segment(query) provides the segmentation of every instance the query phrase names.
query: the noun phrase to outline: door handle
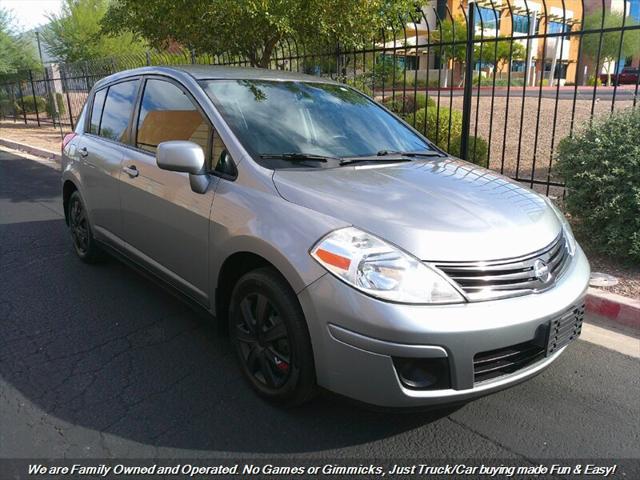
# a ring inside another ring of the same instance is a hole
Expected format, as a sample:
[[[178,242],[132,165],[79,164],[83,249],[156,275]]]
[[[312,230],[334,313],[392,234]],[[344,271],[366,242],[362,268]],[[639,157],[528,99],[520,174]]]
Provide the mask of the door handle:
[[[138,176],[139,174],[139,172],[135,166],[134,165],[130,167],[123,167],[122,171],[123,170],[126,173],[132,178],[134,178]]]
[[[86,147],[81,147],[79,150],[79,154],[83,157],[84,157],[88,156],[88,151]]]

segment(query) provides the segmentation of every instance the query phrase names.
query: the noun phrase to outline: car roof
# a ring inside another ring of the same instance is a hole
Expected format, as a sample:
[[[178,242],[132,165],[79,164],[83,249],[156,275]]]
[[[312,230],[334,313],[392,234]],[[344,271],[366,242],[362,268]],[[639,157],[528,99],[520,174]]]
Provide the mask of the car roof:
[[[233,67],[209,65],[176,65],[174,66],[158,66],[144,67],[122,71],[101,79],[97,85],[99,86],[133,76],[140,75],[151,75],[156,74],[174,76],[178,76],[187,74],[196,80],[213,79],[261,80],[286,81],[299,81],[321,83],[338,83],[328,78],[304,74],[296,72],[258,68]]]

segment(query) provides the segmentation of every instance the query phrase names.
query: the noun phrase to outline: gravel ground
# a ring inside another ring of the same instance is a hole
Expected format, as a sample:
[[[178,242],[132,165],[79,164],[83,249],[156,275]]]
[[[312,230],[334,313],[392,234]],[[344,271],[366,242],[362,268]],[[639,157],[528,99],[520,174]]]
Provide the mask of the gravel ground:
[[[597,288],[600,290],[636,299],[640,299],[640,265],[626,265],[616,260],[593,252],[588,249],[588,245],[582,241],[583,248],[586,245],[587,254],[591,266],[592,272],[600,272],[612,275],[618,279],[619,283],[614,286]]]
[[[521,97],[513,97],[509,99],[507,113],[507,98],[497,96],[493,101],[493,111],[491,96],[481,97],[478,105],[476,97],[473,102],[471,131],[490,141],[490,168],[500,171],[509,176],[524,179],[532,179],[546,181],[550,170],[550,180],[558,182],[562,181],[553,171],[555,160],[552,155],[561,139],[569,135],[573,116],[574,130],[582,128],[589,122],[591,107],[591,100],[577,100],[573,114],[573,100],[558,100],[556,109],[555,99],[529,97],[525,98],[524,111]],[[607,101],[597,101],[595,108],[595,118],[602,118],[611,112],[611,103]],[[619,110],[631,107],[632,101],[616,101],[615,108]],[[453,97],[453,109],[462,110],[462,97]],[[449,106],[449,98],[441,97],[441,105]],[[505,124],[505,117],[508,117],[506,142],[504,142]]]
[[[25,125],[24,123],[14,122],[11,120],[2,120],[0,123],[0,139],[5,139],[57,152],[60,150],[62,136],[59,128],[54,128],[50,126]],[[69,131],[68,126],[66,130],[62,130],[65,134]]]

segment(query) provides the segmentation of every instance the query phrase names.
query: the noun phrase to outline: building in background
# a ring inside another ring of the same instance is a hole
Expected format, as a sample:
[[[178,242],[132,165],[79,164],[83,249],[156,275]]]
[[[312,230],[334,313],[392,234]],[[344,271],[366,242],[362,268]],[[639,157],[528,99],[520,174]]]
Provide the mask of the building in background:
[[[604,12],[607,13],[611,12],[621,14],[625,14],[627,19],[631,19],[637,23],[640,23],[640,0],[604,0]],[[581,69],[579,73],[579,80],[584,83],[588,78],[592,78],[598,74],[605,74],[614,73],[617,61],[603,62],[598,72],[595,72],[596,69],[595,60],[584,54],[580,61]],[[595,1],[591,0],[585,0],[585,15],[602,14],[603,3],[602,0]],[[620,59],[619,70],[626,66],[631,66],[638,67],[640,64],[640,46],[638,46],[638,54],[629,57]]]
[[[523,46],[525,57],[501,64],[497,67],[491,64],[474,64],[475,69],[485,76],[493,73],[493,69],[497,68],[497,73],[504,74],[511,69],[513,79],[527,80],[529,85],[538,84],[542,75],[549,85],[558,82],[562,84],[576,82],[579,36],[573,35],[535,38],[536,35],[568,33],[580,28],[583,12],[581,0],[502,0],[477,0],[475,14],[475,35],[486,37],[516,37],[515,41]],[[403,55],[403,65],[408,71],[429,72],[434,79],[439,75],[447,79],[452,69],[455,84],[462,76],[464,58],[455,60],[444,58],[437,44],[429,48],[424,47],[434,36],[451,17],[463,19],[468,5],[467,0],[433,0],[422,7],[423,15],[419,23],[407,25],[404,33],[406,38],[399,40],[405,48],[398,49],[398,40],[384,42],[390,48],[396,48],[396,55]],[[492,42],[486,42],[484,48],[491,48]]]

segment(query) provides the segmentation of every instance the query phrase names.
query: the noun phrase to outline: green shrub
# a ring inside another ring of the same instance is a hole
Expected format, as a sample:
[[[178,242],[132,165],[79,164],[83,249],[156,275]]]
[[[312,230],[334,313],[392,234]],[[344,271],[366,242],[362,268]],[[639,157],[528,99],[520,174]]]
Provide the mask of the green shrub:
[[[640,108],[614,114],[602,121],[596,122],[572,138],[564,138],[558,145],[558,172],[564,177],[567,188],[566,206],[568,212],[577,219],[577,229],[582,231],[594,250],[617,257],[625,257],[635,263],[640,262],[640,134]]]
[[[15,102],[15,109],[17,114],[21,114],[26,113],[28,114],[36,112],[36,105],[38,113],[44,113],[47,108],[47,102],[45,98],[40,96],[36,96],[28,95],[21,98],[17,98]],[[35,97],[35,103],[33,102]],[[24,113],[23,110],[23,105],[24,107]]]
[[[481,77],[475,76],[473,80],[473,85],[477,86],[480,81],[482,87],[491,87],[494,85],[493,80],[493,75],[489,75],[485,77]],[[495,87],[502,87],[509,86],[509,82],[508,78],[503,78],[497,77],[495,80]],[[511,78],[510,83],[511,86],[524,86],[524,80],[520,78]]]
[[[8,116],[13,114],[14,102],[9,99],[8,95],[4,91],[0,90],[0,116]]]
[[[387,56],[381,55],[369,73],[372,78],[372,82],[376,88],[381,88],[379,87],[390,88],[395,83],[402,83],[404,75],[402,66],[399,60],[394,58],[393,56]]]
[[[23,114],[22,104],[27,114],[31,114],[36,113],[35,105],[37,105],[37,110],[40,115],[44,115],[45,113],[50,117],[54,117],[54,112],[52,109],[53,105],[49,98],[55,99],[59,114],[63,116],[66,112],[65,98],[61,92],[51,93],[51,97],[37,96],[35,98],[36,103],[34,104],[34,97],[30,95],[22,97],[22,102],[20,98],[16,99],[15,104],[16,114],[21,115]]]
[[[406,84],[408,88],[415,88],[413,87],[424,88],[428,87],[431,88],[438,88],[441,82],[444,86],[445,80],[445,76],[441,75],[440,81],[437,74],[430,75],[429,81],[427,83],[426,75],[422,79],[419,75],[417,79],[415,74],[411,72],[407,72]],[[404,83],[404,79],[402,76],[400,83]]]
[[[59,92],[54,92],[56,93],[51,95],[55,98],[56,106],[57,104],[58,115],[63,116],[66,112],[65,100],[63,94]],[[47,100],[46,105],[46,112],[50,117],[54,116],[51,108],[52,106],[52,102]]]
[[[5,116],[13,115],[14,111],[14,104],[10,100],[4,99],[0,99],[0,115]]]
[[[394,96],[387,97],[383,100],[383,104],[393,112],[399,114],[410,114],[428,105],[430,109],[436,107],[436,103],[432,98],[427,96],[425,92],[418,92],[414,96],[414,92],[407,92],[405,96],[402,92],[396,92]]]
[[[594,86],[597,82],[597,86],[602,86],[602,82],[599,76],[592,76],[587,79],[587,85],[590,86]]]
[[[454,156],[460,157],[462,129],[462,113],[456,110],[451,110],[445,107],[441,107],[439,111],[435,108],[419,109],[416,113],[416,121],[415,128],[421,132],[425,132],[425,120],[426,122],[426,136],[439,147]],[[479,137],[469,136],[469,160],[478,165],[485,167],[488,165],[488,144],[483,138]],[[449,121],[452,123],[449,128]],[[475,149],[475,159],[474,156],[474,147]]]
[[[446,150],[449,136],[449,120],[451,123],[451,128],[450,133],[452,141],[457,137],[460,137],[462,129],[462,113],[456,110],[451,110],[445,107],[440,107],[440,109],[432,108],[423,108],[416,111],[416,119],[415,128],[422,133],[426,132],[426,136],[440,147]],[[425,128],[425,121],[426,123],[426,131]]]
[[[488,142],[483,138],[470,135],[468,145],[468,153],[469,161],[477,165],[487,168],[488,166]],[[448,153],[456,157],[460,157],[461,145],[461,136],[452,138]],[[446,141],[445,146],[446,148]]]

